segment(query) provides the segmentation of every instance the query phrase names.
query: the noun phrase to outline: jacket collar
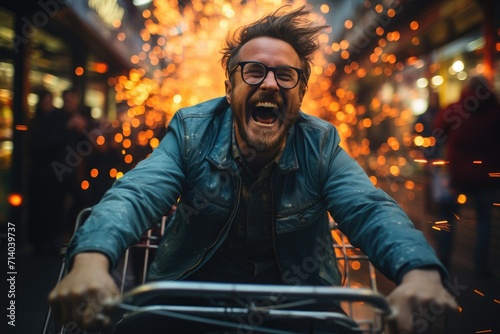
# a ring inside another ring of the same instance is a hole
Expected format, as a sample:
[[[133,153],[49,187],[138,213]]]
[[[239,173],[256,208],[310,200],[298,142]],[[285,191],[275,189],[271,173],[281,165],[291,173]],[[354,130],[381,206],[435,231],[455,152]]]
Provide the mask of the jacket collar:
[[[216,133],[216,138],[207,158],[214,166],[220,169],[228,169],[234,165],[234,161],[232,157],[231,148],[232,141],[233,123],[232,111],[225,98],[221,98],[222,101],[219,102],[214,113],[214,130]],[[282,155],[278,163],[277,168],[279,173],[284,174],[295,170],[299,168],[298,162],[296,154],[294,141],[296,123],[289,132],[287,136],[287,141]]]

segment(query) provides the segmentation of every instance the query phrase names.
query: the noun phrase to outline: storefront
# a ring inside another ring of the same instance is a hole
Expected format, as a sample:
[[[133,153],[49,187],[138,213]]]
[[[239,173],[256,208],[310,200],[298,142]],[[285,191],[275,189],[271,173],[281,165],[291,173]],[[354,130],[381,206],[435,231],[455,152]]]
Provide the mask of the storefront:
[[[495,1],[453,0],[417,2],[402,1],[386,7],[380,5],[364,8],[361,15],[346,22],[365,22],[344,31],[332,44],[333,53],[331,61],[335,63],[337,70],[334,74],[335,87],[340,87],[356,96],[358,121],[348,141],[369,143],[369,147],[362,147],[362,151],[376,159],[387,161],[390,159],[379,159],[380,154],[388,154],[408,156],[410,150],[417,145],[433,145],[429,141],[415,143],[412,139],[414,121],[428,108],[431,95],[438,95],[440,108],[456,101],[467,79],[478,74],[486,76],[499,92],[500,88],[500,5]],[[384,169],[374,162],[368,169],[379,172]],[[362,155],[359,162],[368,165],[370,158]]]
[[[9,222],[23,222],[26,218],[25,200],[26,182],[26,167],[30,158],[26,155],[27,136],[37,100],[37,92],[43,89],[53,92],[55,107],[62,107],[62,92],[66,89],[72,88],[78,91],[82,105],[86,106],[95,120],[105,117],[112,119],[116,118],[115,90],[109,79],[127,73],[132,68],[142,64],[130,62],[132,56],[140,52],[143,44],[140,34],[143,24],[140,11],[130,3],[117,0],[97,1],[90,0],[82,1],[33,0],[21,2],[11,2],[0,7],[0,225]]]

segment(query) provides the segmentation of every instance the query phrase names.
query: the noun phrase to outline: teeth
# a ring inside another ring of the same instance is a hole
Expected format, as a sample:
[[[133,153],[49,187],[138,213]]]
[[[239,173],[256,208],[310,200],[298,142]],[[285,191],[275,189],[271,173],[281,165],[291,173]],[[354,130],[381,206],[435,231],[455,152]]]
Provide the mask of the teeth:
[[[269,102],[258,102],[255,106],[255,107],[259,107],[274,108],[278,108],[277,104]]]

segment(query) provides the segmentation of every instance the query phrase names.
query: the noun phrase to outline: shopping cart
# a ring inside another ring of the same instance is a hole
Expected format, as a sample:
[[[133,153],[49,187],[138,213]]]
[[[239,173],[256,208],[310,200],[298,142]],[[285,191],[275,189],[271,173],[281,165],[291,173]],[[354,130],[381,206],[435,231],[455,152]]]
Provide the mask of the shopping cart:
[[[366,256],[348,242],[347,238],[336,229],[335,222],[331,221],[335,252],[343,276],[342,287],[246,284],[170,281],[146,282],[146,271],[153,257],[168,222],[166,217],[143,235],[139,243],[127,249],[119,265],[112,272],[122,295],[122,299],[111,307],[113,320],[149,313],[176,320],[191,321],[222,327],[231,333],[293,333],[275,328],[267,328],[261,324],[242,320],[256,317],[278,319],[306,319],[310,321],[324,321],[335,322],[335,328],[341,328],[341,332],[378,334],[384,332],[384,319],[390,314],[391,310],[384,296],[377,292],[375,269]],[[55,324],[49,307],[43,330],[44,334],[55,333],[68,334],[68,328]],[[311,305],[336,301],[346,313],[311,310]],[[77,218],[75,230],[80,226],[91,212],[89,208],[82,211]],[[62,279],[66,271],[66,266],[63,259],[60,270],[58,281]],[[152,304],[147,301],[161,299],[161,304]],[[179,304],[179,298],[188,301]]]

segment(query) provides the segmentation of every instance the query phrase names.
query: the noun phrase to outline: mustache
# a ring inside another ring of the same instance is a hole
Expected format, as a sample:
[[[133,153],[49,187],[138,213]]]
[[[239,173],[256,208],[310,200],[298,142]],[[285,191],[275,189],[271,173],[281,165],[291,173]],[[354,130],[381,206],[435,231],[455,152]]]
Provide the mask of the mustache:
[[[248,101],[250,105],[252,105],[258,102],[269,102],[274,103],[280,107],[283,107],[284,103],[284,101],[281,95],[277,93],[275,93],[269,94],[260,92],[253,95]]]

